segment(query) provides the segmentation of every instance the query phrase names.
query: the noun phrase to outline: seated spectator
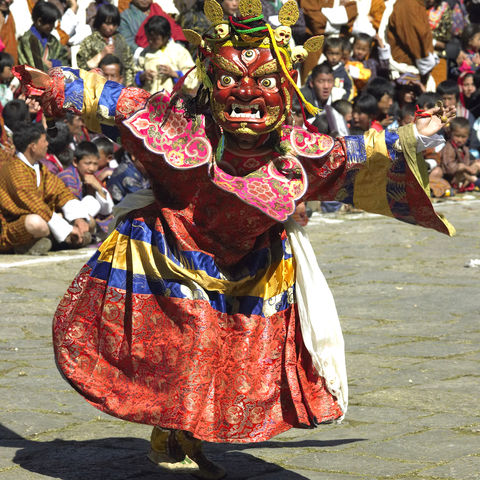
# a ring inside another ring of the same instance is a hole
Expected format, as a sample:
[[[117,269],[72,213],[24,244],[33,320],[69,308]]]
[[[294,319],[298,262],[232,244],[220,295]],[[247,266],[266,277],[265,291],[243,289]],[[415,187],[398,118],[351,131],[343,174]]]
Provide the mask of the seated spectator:
[[[480,24],[471,23],[465,27],[461,37],[462,49],[457,59],[458,72],[471,71],[476,72],[480,67]]]
[[[14,91],[11,87],[11,83],[13,76],[11,69],[14,65],[14,61],[13,57],[9,54],[5,52],[0,52],[0,108],[3,108],[9,101],[13,100],[14,95]]]
[[[332,103],[331,95],[334,84],[334,76],[332,67],[326,62],[315,66],[310,75],[305,86],[300,90],[308,102],[321,109],[326,105]]]
[[[394,87],[390,81],[382,77],[376,77],[369,82],[364,92],[374,96],[377,102],[378,112],[376,120],[385,130],[394,120],[392,109],[394,96]]]
[[[6,104],[2,111],[3,128],[5,132],[2,132],[2,141],[3,145],[13,145],[12,140],[13,131],[18,125],[31,123],[29,109],[24,100],[14,99]]]
[[[119,58],[123,64],[125,73],[124,75],[125,85],[130,86],[134,84],[134,61],[132,51],[123,36],[117,32],[120,22],[120,14],[117,8],[113,5],[107,3],[99,6],[93,25],[93,33],[82,41],[77,56],[78,67],[87,70],[97,68],[102,59],[107,55],[112,54]]]
[[[466,109],[460,102],[460,90],[458,84],[453,80],[446,80],[440,83],[437,87],[437,93],[441,96],[443,103],[445,107],[456,106],[457,112],[456,111],[457,116],[467,118],[472,126],[475,120],[475,119],[469,110]]]
[[[333,136],[342,135],[348,135],[348,129],[343,117],[341,114],[331,107],[332,101],[332,92],[334,81],[333,71],[330,65],[326,61],[313,69],[306,86],[301,90],[303,94],[308,101],[323,110],[319,116],[321,117],[325,116],[325,120],[329,128],[323,133],[328,133]]]
[[[153,94],[163,89],[171,92],[177,81],[195,65],[191,56],[187,49],[179,44],[174,42],[171,38],[170,24],[164,17],[158,16],[152,16],[145,24],[145,31],[148,41],[149,46],[141,52],[138,59],[138,65],[141,70],[137,75],[137,84]],[[198,81],[195,75],[189,75],[186,79],[183,87],[191,92],[198,86]]]
[[[353,112],[352,114],[354,126],[365,132],[372,128],[373,128],[377,131],[382,131],[383,127],[375,120],[378,116],[378,104],[375,97],[367,93],[365,93],[356,98],[353,107]]]
[[[73,152],[70,147],[72,140],[72,136],[66,122],[62,121],[57,121],[55,124],[58,133],[54,136],[47,135],[48,147],[46,158],[39,160],[52,174],[57,175],[72,163],[73,157]]]
[[[91,239],[85,219],[86,213],[74,196],[57,177],[49,172],[39,161],[46,156],[48,144],[44,128],[40,125],[21,125],[14,131],[13,141],[17,151],[16,156],[4,164],[0,172],[0,252],[4,253],[11,252],[35,254],[46,254],[52,247],[51,235],[54,241],[67,247],[74,248],[85,246]]]
[[[332,101],[343,99],[351,101],[353,97],[353,82],[351,78],[348,74],[342,61],[342,53],[343,43],[342,38],[336,37],[328,37],[324,46],[324,53],[326,57],[326,62],[332,67],[334,78],[334,86],[332,92]]]
[[[225,17],[232,16],[238,16],[239,12],[238,7],[239,9],[239,0],[220,0],[219,2],[224,12],[225,16]]]
[[[60,12],[56,6],[46,1],[40,0],[35,5],[32,11],[33,26],[18,39],[18,56],[19,64],[27,64],[32,66],[36,66],[33,51],[33,44],[41,56],[39,60],[43,62],[45,70],[55,66],[68,65],[68,53],[65,47],[51,33],[61,16]]]
[[[435,105],[438,101],[442,100],[442,97],[436,92],[424,92],[418,97],[417,101],[418,107],[424,110],[429,109],[435,107]]]
[[[462,192],[480,188],[480,160],[476,160],[470,156],[469,150],[466,145],[470,134],[470,125],[467,119],[460,117],[456,117],[451,121],[450,126],[446,129],[448,140],[444,148],[441,152],[441,156],[440,165],[431,171],[430,176],[433,180],[440,178],[447,180],[457,191]]]
[[[475,93],[477,90],[475,83],[475,74],[471,71],[461,72],[457,82],[459,87],[460,93],[459,100],[462,106],[469,110],[475,107],[478,100],[476,97]],[[475,117],[478,117],[479,115],[472,112]],[[480,74],[479,79],[480,81]]]
[[[399,126],[402,126],[407,125],[414,122],[415,116],[416,108],[415,104],[411,103],[405,103],[401,108],[398,116],[398,120]]]
[[[107,55],[100,61],[99,66],[102,75],[108,80],[116,82],[124,85],[124,76],[125,70],[123,64],[119,58],[114,55]]]
[[[127,194],[135,192],[142,189],[149,188],[150,184],[146,177],[146,173],[144,168],[140,162],[135,159],[135,157],[127,152],[122,148],[116,152],[115,156],[119,164],[107,181],[107,187],[115,203],[119,203]]]
[[[57,175],[66,185],[87,211],[90,218],[90,229],[96,236],[102,240],[106,239],[106,233],[108,230],[108,225],[112,219],[113,201],[110,194],[102,185],[95,175],[98,170],[99,152],[94,142],[84,141],[79,143],[74,152],[74,157],[71,165]]]
[[[69,129],[73,139],[73,141],[70,146],[73,151],[76,147],[81,141],[90,141],[90,136],[82,118],[68,111],[65,117]]]
[[[186,39],[180,27],[157,3],[153,3],[153,0],[131,0],[130,7],[121,13],[121,20],[119,29],[119,33],[122,34],[135,55],[138,48],[140,51],[148,46],[148,41],[145,32],[144,26],[147,20],[152,16],[161,16],[167,19],[170,24],[172,40],[186,43]]]
[[[106,186],[106,182],[113,172],[118,166],[118,162],[114,159],[114,145],[112,141],[108,138],[103,136],[99,136],[92,141],[96,146],[98,150],[99,155],[98,164],[98,170],[95,175],[99,180],[103,186]]]

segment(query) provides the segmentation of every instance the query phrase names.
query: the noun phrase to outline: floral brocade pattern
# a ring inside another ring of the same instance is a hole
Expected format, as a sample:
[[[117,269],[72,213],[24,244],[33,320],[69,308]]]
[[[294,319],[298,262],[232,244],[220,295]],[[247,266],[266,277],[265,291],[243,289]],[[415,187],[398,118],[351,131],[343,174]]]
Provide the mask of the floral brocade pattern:
[[[342,413],[336,401],[314,369],[301,337],[293,294],[286,303],[278,303],[260,314],[228,313],[215,308],[215,295],[206,291],[208,297],[174,298],[168,290],[158,293],[140,293],[128,283],[138,281],[141,264],[133,261],[137,270],[126,276],[124,288],[118,285],[119,264],[95,256],[81,271],[68,290],[57,309],[53,328],[56,359],[60,368],[73,386],[95,407],[114,416],[134,422],[190,431],[196,438],[218,442],[253,442],[264,441],[292,427],[312,426],[317,423],[338,418]],[[126,240],[132,244],[125,251],[131,251],[139,240],[134,228]],[[262,248],[258,252],[260,258],[270,259],[272,255]],[[154,225],[150,219],[143,223],[143,233]],[[141,285],[145,290],[153,286],[152,277]],[[262,262],[254,262],[262,269],[268,267]],[[288,257],[288,249],[284,245],[283,256]],[[240,297],[232,297],[232,302],[241,301]],[[142,218],[134,218],[133,224],[140,222]]]
[[[144,146],[151,152],[164,155],[166,161],[173,167],[178,169],[193,168],[208,163],[212,157],[212,147],[210,142],[206,137],[204,123],[204,118],[197,127],[194,120],[185,118],[184,111],[174,106],[168,107],[169,95],[160,91],[150,98],[146,106],[137,112],[124,122],[125,126],[138,138],[142,139]]]
[[[239,198],[249,204],[258,208],[272,218],[278,221],[286,221],[295,210],[295,202],[303,196],[307,188],[306,174],[299,160],[291,156],[278,157],[250,174],[243,176],[233,176],[226,173],[214,164],[212,179],[215,184],[225,191],[233,193]]]

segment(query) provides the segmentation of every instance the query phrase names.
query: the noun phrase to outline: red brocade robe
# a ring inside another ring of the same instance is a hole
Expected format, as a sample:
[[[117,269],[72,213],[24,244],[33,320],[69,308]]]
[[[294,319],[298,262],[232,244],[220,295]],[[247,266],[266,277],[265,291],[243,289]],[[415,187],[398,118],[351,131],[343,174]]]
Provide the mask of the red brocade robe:
[[[138,89],[126,89],[82,71],[65,69],[55,72],[57,87],[50,93],[52,104],[84,112],[86,123],[113,135],[114,122],[120,130],[123,144],[144,164],[153,187],[154,202],[127,214],[73,281],[55,313],[53,328],[55,354],[59,368],[71,384],[95,407],[119,418],[157,426],[190,431],[198,439],[220,442],[256,442],[265,440],[292,427],[309,427],[343,416],[345,407],[333,393],[334,389],[317,371],[303,341],[297,309],[295,260],[283,225],[299,201],[318,199],[342,201],[447,233],[450,227],[433,212],[417,162],[415,140],[409,126],[398,134],[370,132],[362,137],[331,138],[284,125],[278,149],[269,148],[241,156],[238,152],[225,151],[221,163],[215,163],[213,154],[218,140],[206,117],[186,118],[181,103],[167,109],[168,96],[160,93],[148,99],[148,94]]]

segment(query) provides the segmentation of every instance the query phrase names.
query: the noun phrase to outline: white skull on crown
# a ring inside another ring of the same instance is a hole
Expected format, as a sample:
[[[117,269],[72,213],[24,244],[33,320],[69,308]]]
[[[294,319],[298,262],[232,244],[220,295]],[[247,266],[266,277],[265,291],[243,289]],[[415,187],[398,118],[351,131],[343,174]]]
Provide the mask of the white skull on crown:
[[[289,26],[285,26],[284,25],[277,27],[274,32],[275,39],[277,43],[281,46],[287,46],[289,43],[292,36],[291,29]]]
[[[226,38],[229,34],[230,33],[229,29],[229,25],[225,23],[221,23],[217,25],[214,27],[217,37],[217,38],[221,39]]]

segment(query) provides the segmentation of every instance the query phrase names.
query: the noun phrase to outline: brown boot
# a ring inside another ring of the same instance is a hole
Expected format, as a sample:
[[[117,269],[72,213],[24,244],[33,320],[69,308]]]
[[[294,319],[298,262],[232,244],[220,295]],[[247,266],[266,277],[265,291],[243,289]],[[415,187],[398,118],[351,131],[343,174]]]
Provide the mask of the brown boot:
[[[199,469],[198,465],[193,461],[187,457],[176,440],[175,434],[175,430],[167,430],[154,427],[151,436],[151,450],[147,458],[160,467],[171,471],[193,473]]]
[[[176,440],[188,458],[194,461],[198,466],[198,470],[190,472],[192,475],[205,480],[219,480],[226,476],[226,472],[224,469],[207,458],[202,451],[202,444],[201,440],[196,439],[188,432],[176,430],[175,433]]]

